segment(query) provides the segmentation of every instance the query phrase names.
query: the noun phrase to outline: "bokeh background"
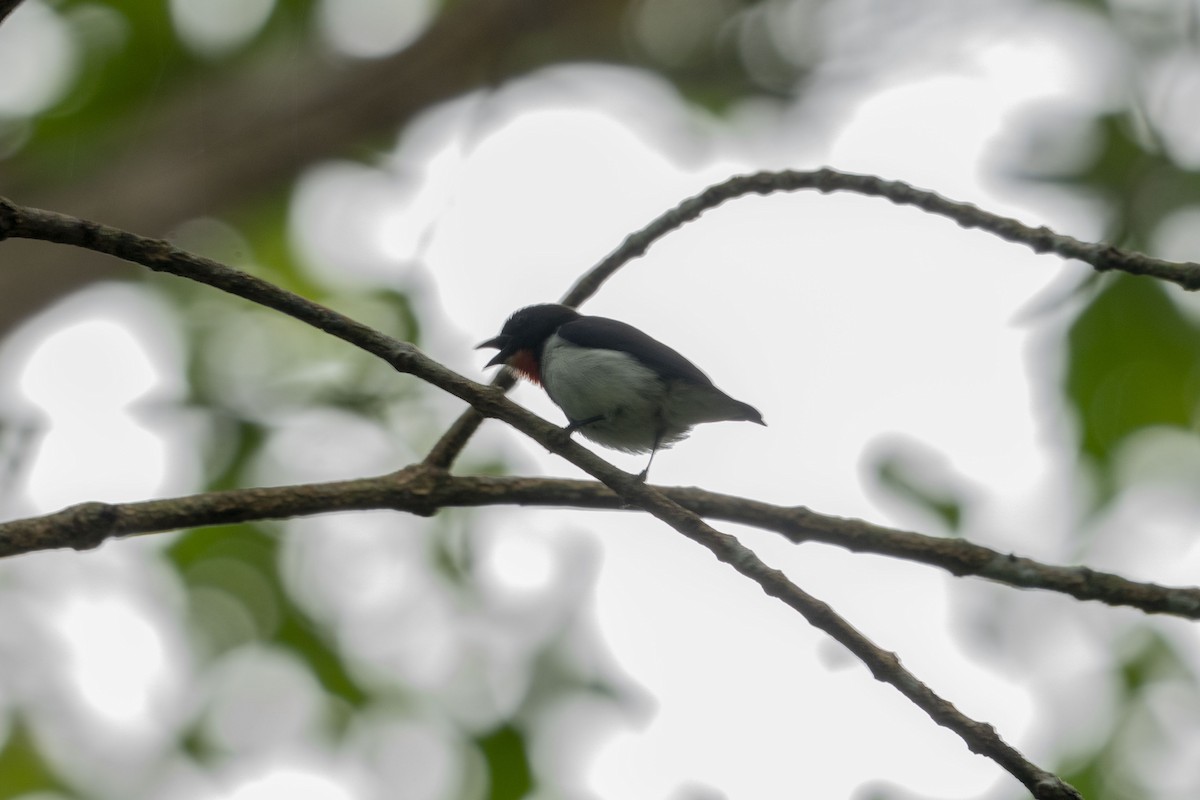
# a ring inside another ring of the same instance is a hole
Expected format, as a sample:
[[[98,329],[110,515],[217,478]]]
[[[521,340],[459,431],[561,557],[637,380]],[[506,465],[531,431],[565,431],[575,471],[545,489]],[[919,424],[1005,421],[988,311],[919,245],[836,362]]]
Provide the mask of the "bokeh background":
[[[450,367],[479,378],[486,357],[471,350],[519,306],[554,299],[628,233],[701,187],[747,170],[828,166],[897,178],[1076,236],[1185,260],[1200,253],[1200,8],[1184,0],[322,0],[25,0],[0,27],[0,195],[170,240],[267,278],[417,344]],[[879,800],[1025,797],[1020,785],[873,679],[843,651],[686,540],[633,513],[488,509],[444,511],[431,520],[379,512],[187,531],[109,543],[94,553],[37,553],[0,564],[0,798],[247,800],[833,797]],[[670,236],[611,280],[587,309],[631,321],[695,359],[726,391],[761,408],[771,427],[714,424],[656,460],[654,478],[868,519],[1173,585],[1198,582],[1200,325],[1196,300],[1175,287],[1087,270],[867,197],[800,195],[736,200]],[[11,240],[0,245],[0,501],[10,519],[86,500],[136,500],[212,489],[377,475],[418,459],[463,406],[295,322],[214,291],[60,247]],[[772,564],[832,605],[939,691],[1095,800],[1200,797],[1200,649],[1194,624],[947,576],[924,567],[731,529]],[[455,469],[575,476],[576,470],[488,422]],[[561,414],[527,385],[513,396],[552,420]],[[605,453],[628,470],[641,460]]]

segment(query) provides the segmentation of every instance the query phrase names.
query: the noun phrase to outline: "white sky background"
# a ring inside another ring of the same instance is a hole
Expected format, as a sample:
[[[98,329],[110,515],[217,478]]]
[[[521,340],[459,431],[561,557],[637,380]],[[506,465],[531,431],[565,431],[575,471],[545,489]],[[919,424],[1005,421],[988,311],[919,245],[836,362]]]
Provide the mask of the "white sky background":
[[[807,194],[736,200],[663,240],[613,278],[584,310],[630,321],[693,358],[723,389],[761,409],[770,426],[712,424],[656,459],[652,479],[936,531],[933,521],[892,515],[863,469],[881,441],[915,440],[944,458],[944,470],[975,489],[970,528],[981,541],[1058,560],[1055,507],[1063,475],[1027,372],[1051,367],[1030,353],[1062,320],[1020,321],[1023,311],[1070,267],[952,223],[875,199]],[[553,299],[632,230],[711,182],[762,168],[830,166],[895,178],[1087,238],[1071,206],[1023,208],[995,190],[985,167],[1013,114],[1034,101],[1103,96],[1106,75],[1086,75],[1101,45],[1082,17],[1014,15],[990,20],[943,57],[909,65],[849,109],[823,118],[821,79],[807,106],[776,113],[751,104],[726,119],[701,118],[658,82],[603,67],[562,69],[435,110],[407,133],[385,170],[335,163],[312,170],[296,195],[295,216],[316,270],[328,280],[406,282],[425,289],[428,352],[456,370],[479,379],[486,356],[471,350],[519,306]],[[843,655],[798,617],[692,543],[637,515],[525,510],[498,523],[534,540],[522,553],[544,570],[536,540],[548,531],[589,527],[603,552],[594,613],[618,664],[653,698],[654,712],[644,720],[616,721],[584,773],[585,788],[604,798],[704,798],[699,786],[730,797],[849,797],[868,783],[898,784],[923,797],[1014,796],[1017,784]],[[60,327],[31,353],[18,389],[45,414],[48,431],[27,479],[28,513],[92,499],[133,499],[180,491],[188,470],[161,484],[166,448],[184,449],[130,413],[131,402],[172,388],[144,312],[127,312],[116,291],[103,289],[44,319],[38,334]],[[766,560],[845,616],[966,713],[990,722],[1015,745],[1054,748],[1036,735],[1040,721],[1028,691],[956,644],[946,576],[932,569],[810,545],[799,549],[760,532],[735,531]],[[164,664],[164,645],[118,603],[88,610],[66,598],[62,635],[80,644],[100,629],[109,643],[125,629],[133,662]],[[137,716],[168,678],[130,671],[127,664],[96,661],[79,686],[126,686],[96,708],[115,721]],[[245,780],[233,798],[342,798],[338,783],[292,766]],[[489,430],[475,448],[504,447],[523,473],[577,476],[577,470],[521,440]],[[525,385],[513,397],[554,421],[562,415],[539,390]],[[104,363],[88,385],[107,389],[78,403],[81,368]],[[541,580],[510,557],[496,567],[514,582]],[[111,465],[107,436],[118,436],[128,461]],[[109,546],[87,562],[120,564],[119,547]],[[600,451],[625,469],[641,469],[641,459]],[[371,221],[347,232],[339,208]]]

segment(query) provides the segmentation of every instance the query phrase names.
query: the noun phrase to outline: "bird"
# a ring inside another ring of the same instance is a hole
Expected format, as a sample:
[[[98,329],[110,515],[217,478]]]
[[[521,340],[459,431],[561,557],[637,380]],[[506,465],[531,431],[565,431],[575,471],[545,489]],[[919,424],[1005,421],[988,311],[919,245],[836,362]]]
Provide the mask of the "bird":
[[[523,307],[508,318],[498,335],[479,344],[476,349],[499,348],[484,368],[505,364],[535,384],[540,384],[568,418],[567,433],[576,432],[605,447],[633,454],[651,453],[645,468],[637,477],[644,483],[657,452],[685,439],[696,424],[721,421],[745,421],[766,425],[759,410],[720,391],[705,373],[681,354],[630,324],[599,316],[586,316],[563,304],[547,303]]]

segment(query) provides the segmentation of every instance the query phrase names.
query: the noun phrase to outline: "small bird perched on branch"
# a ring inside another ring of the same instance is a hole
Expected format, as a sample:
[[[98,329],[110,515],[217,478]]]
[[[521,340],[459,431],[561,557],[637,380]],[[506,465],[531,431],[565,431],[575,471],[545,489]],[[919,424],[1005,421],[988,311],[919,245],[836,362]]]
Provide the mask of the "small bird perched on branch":
[[[704,373],[682,355],[631,325],[604,317],[585,316],[561,304],[538,304],[518,310],[506,321],[500,334],[478,345],[476,349],[491,347],[500,350],[485,366],[505,364],[542,387],[568,418],[567,432],[580,431],[585,437],[609,448],[631,453],[650,453],[650,459],[638,479],[645,481],[656,452],[684,439],[695,424],[720,421],[748,421],[765,425],[759,410],[720,391]]]

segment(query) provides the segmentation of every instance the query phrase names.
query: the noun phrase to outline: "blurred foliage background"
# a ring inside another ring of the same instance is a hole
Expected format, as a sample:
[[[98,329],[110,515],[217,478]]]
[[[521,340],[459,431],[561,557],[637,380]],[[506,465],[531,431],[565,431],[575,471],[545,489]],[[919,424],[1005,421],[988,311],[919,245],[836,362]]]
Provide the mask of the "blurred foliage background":
[[[553,561],[553,579],[516,592],[483,566],[520,521],[499,513],[445,512],[430,521],[378,514],[189,531],[106,547],[104,558],[50,553],[13,560],[0,570],[0,798],[341,797],[494,798],[585,796],[578,777],[594,727],[614,713],[642,713],[646,700],[607,657],[587,614],[597,560],[587,539],[560,532],[521,557]],[[1004,2],[824,0],[171,0],[25,0],[0,30],[0,193],[16,201],[101,220],[212,255],[428,348],[444,323],[428,278],[403,269],[374,281],[330,280],[302,250],[293,191],[329,159],[375,164],[425,113],[463,96],[499,92],[537,72],[585,62],[658,75],[704,119],[754,109],[762,127],[813,96],[816,72],[839,76],[819,84],[830,132],[871,86],[906,69],[927,47],[984,23]],[[168,322],[148,336],[160,346],[159,380],[148,404],[153,424],[187,440],[166,487],[176,492],[373,474],[417,459],[458,409],[323,336],[206,290],[39,243],[5,242],[0,250],[0,332],[31,348],[46,310],[97,287]],[[1009,149],[991,165],[996,183],[1079,201],[1097,238],[1166,257],[1195,259],[1200,153],[1200,43],[1194,2],[1024,2],[1120,42],[1131,66],[1108,97],[1013,117]],[[1196,518],[1200,454],[1193,431],[1200,402],[1200,324],[1194,299],[1152,281],[1112,276],[1086,277],[1039,302],[1069,307],[1073,322],[1044,345],[1062,365],[1044,391],[1075,435],[1071,545],[1082,560],[1111,544],[1112,530],[1156,503]],[[1092,799],[1200,796],[1200,696],[1187,637],[1131,614],[1111,614],[1102,633],[1111,643],[1101,698],[1072,698],[1111,709],[1104,726],[1063,719],[1046,737],[1062,775]],[[1054,661],[1053,633],[1030,639],[1026,597],[976,586],[961,623],[982,650],[1003,660]],[[955,487],[913,468],[910,445],[880,455],[876,476],[896,502],[930,512],[949,532],[970,535]],[[37,456],[40,416],[9,397],[1,420],[7,517],[32,512],[18,479]],[[143,636],[146,671],[126,674],[134,688],[86,683],[119,629],[121,643]],[[506,449],[495,441],[470,452],[463,470],[505,470]],[[288,752],[268,784],[256,784],[256,764]]]

